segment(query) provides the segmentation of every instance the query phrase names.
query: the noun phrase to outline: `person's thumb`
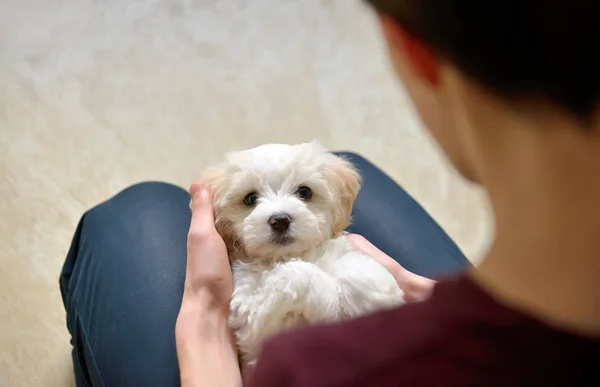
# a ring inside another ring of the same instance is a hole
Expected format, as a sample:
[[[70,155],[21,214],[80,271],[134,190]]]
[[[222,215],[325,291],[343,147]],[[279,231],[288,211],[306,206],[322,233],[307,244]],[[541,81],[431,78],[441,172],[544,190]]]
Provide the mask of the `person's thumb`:
[[[192,218],[190,228],[190,232],[202,232],[214,229],[214,212],[212,199],[212,195],[206,186],[201,183],[193,183],[190,188]]]

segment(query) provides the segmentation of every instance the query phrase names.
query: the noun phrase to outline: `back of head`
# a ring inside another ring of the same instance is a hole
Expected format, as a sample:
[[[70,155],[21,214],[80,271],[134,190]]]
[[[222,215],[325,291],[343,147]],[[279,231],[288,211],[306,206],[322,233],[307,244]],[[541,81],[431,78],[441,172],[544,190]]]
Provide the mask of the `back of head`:
[[[600,90],[600,0],[565,0],[561,1],[531,0],[368,0],[379,12],[392,18],[463,72],[490,90],[508,99],[549,101],[562,108],[578,119],[588,123],[593,119],[598,106]]]

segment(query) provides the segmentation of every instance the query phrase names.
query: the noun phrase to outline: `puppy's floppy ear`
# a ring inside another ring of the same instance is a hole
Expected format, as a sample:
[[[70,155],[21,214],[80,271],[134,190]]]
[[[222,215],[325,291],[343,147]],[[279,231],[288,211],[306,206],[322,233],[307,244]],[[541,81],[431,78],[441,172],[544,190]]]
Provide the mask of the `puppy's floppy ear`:
[[[352,163],[339,156],[331,155],[330,161],[326,178],[334,188],[334,190],[338,204],[333,213],[332,232],[333,236],[339,236],[344,230],[351,222],[351,215],[354,202],[360,189],[361,179],[360,175]]]
[[[209,189],[212,194],[215,207],[218,207],[226,191],[226,187],[227,179],[224,166],[216,166],[214,167],[210,167],[204,170],[202,174],[201,181]]]
[[[215,226],[217,231],[224,240],[229,250],[233,249],[233,241],[236,240],[231,222],[228,222],[223,216],[223,200],[226,193],[228,180],[225,165],[220,165],[222,166],[210,167],[204,170],[200,181],[209,189],[212,194],[215,214]]]

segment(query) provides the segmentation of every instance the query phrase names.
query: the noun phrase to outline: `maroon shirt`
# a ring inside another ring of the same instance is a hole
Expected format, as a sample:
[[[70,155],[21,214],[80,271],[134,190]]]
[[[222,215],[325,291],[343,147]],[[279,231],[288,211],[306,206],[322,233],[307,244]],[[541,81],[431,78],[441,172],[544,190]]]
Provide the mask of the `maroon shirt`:
[[[586,338],[555,330],[524,314],[500,304],[466,277],[462,277],[438,283],[429,301],[409,305],[337,325],[307,328],[283,334],[268,342],[252,376],[246,385],[252,387],[297,387],[406,386],[410,387],[449,386],[463,387],[474,386],[528,386],[600,386],[600,368],[593,373],[592,366],[600,367],[600,339]]]

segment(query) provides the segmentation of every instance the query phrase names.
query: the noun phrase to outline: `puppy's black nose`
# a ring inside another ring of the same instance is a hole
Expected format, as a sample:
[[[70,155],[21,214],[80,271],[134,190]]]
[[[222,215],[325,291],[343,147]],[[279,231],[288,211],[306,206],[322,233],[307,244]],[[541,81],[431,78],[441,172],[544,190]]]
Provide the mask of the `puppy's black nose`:
[[[274,232],[282,233],[288,230],[291,221],[291,217],[288,214],[282,213],[272,215],[269,219],[269,223]]]

